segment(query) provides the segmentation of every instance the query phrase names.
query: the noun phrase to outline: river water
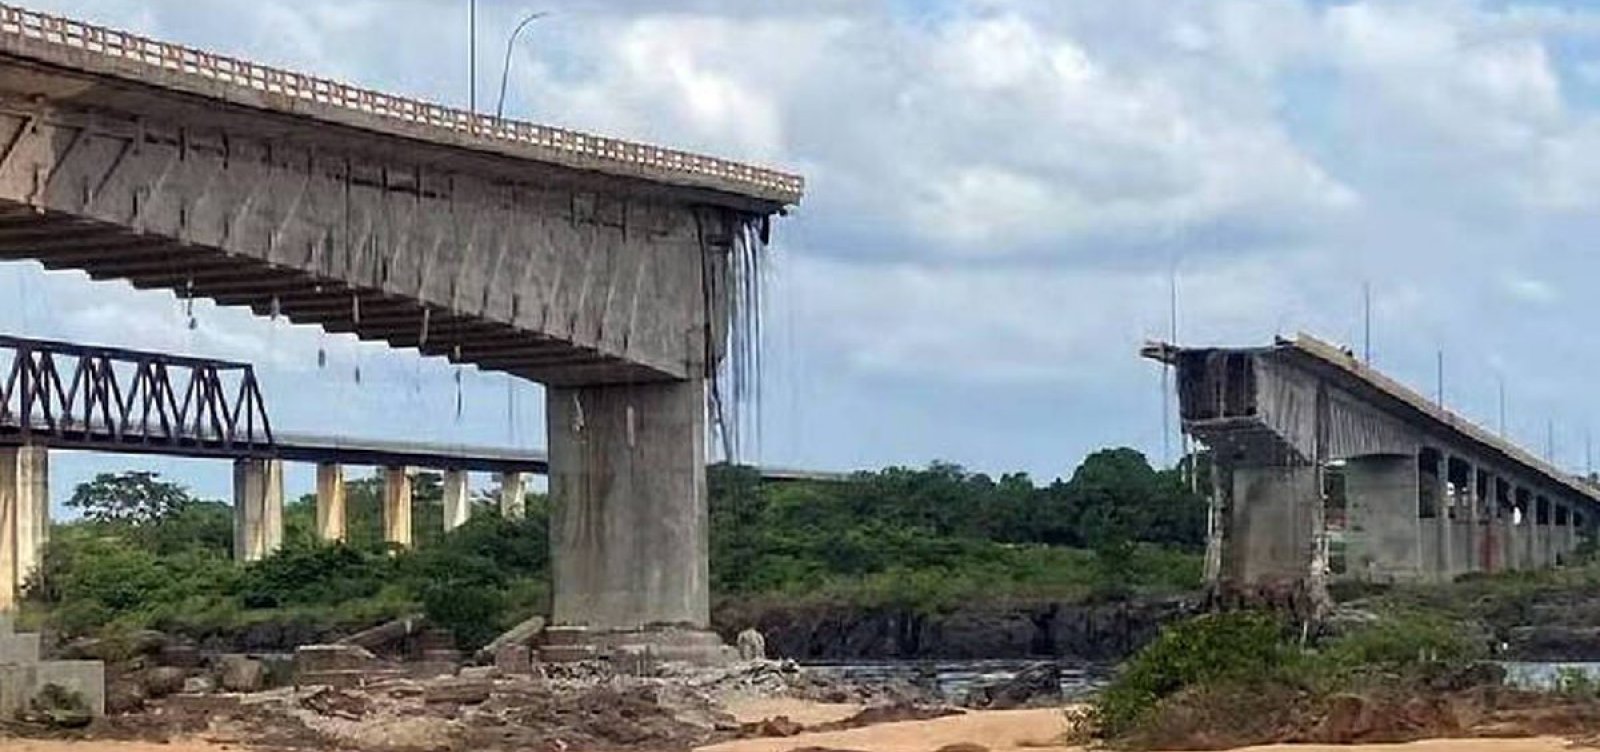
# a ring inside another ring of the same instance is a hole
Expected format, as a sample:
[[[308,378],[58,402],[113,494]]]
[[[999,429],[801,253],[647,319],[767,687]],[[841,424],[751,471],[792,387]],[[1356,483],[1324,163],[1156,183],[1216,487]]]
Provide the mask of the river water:
[[[861,682],[900,680],[932,688],[948,701],[960,702],[972,688],[1000,683],[1012,679],[1017,673],[1044,661],[1014,660],[968,660],[964,661],[873,661],[830,663],[807,663],[806,667],[810,670],[847,680]],[[1063,695],[1069,701],[1082,699],[1103,685],[1109,679],[1113,668],[1105,665],[1060,663],[1059,679]]]
[[[948,701],[957,702],[963,700],[972,688],[1000,683],[1013,678],[1017,673],[1043,661],[1015,660],[968,660],[964,661],[879,661],[806,663],[808,669],[852,681],[865,682],[900,680],[932,688]],[[1501,662],[1507,671],[1507,684],[1528,689],[1553,689],[1564,671],[1579,671],[1600,682],[1600,662]],[[1061,664],[1059,677],[1063,696],[1068,701],[1082,700],[1105,685],[1115,668],[1102,664]]]

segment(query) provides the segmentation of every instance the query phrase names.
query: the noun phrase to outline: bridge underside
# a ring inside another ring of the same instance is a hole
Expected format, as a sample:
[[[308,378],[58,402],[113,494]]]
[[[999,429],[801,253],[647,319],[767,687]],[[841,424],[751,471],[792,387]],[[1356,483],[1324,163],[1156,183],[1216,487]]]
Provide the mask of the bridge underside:
[[[602,175],[307,120],[74,73],[0,55],[0,259],[26,260],[251,310],[554,385],[583,385],[675,380],[700,376],[724,330],[712,293],[726,293],[728,257],[777,206],[725,194]]]

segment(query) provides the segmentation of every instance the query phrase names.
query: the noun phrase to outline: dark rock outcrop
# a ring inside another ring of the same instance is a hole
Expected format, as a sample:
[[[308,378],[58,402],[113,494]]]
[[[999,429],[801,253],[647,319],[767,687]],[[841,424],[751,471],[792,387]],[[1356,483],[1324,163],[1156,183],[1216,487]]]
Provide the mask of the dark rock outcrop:
[[[714,617],[719,630],[729,639],[741,629],[752,625],[765,635],[770,655],[800,660],[943,659],[955,660],[1044,657],[1099,661],[1120,660],[1155,637],[1162,625],[1195,611],[1194,599],[1168,598],[1097,604],[1075,604],[1042,602],[976,606],[945,613],[919,613],[909,609],[872,609],[838,606],[729,603],[718,609]]]

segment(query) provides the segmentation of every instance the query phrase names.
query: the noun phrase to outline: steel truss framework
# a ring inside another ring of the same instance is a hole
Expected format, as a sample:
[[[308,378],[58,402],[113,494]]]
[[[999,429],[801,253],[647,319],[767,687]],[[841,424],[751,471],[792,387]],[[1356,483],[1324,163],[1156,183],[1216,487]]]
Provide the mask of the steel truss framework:
[[[269,455],[274,447],[273,433],[258,382],[251,364],[0,335],[0,366],[5,374],[0,384],[0,437],[53,446],[154,451],[235,456]]]

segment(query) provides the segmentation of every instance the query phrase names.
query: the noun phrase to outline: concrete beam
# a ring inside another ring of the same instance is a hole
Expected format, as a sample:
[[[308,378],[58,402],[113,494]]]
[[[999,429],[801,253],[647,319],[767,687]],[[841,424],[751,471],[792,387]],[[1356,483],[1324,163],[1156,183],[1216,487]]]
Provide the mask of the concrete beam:
[[[20,446],[16,447],[0,447],[0,614],[16,610],[27,581],[41,568],[49,525],[48,451],[44,446]]]
[[[405,467],[387,467],[382,470],[384,480],[383,519],[386,542],[400,548],[410,548],[414,544],[412,522],[412,492],[411,479]]]
[[[470,517],[471,507],[469,492],[469,477],[467,471],[454,469],[445,471],[443,478],[443,524],[446,532],[452,531],[466,524]]]
[[[343,466],[337,463],[324,462],[317,465],[317,488],[316,505],[318,538],[325,542],[343,542],[347,540],[347,524],[346,493]]]
[[[236,560],[247,562],[259,561],[280,549],[283,541],[283,466],[280,460],[254,459],[241,459],[234,462],[234,514],[235,526],[234,555]]]

